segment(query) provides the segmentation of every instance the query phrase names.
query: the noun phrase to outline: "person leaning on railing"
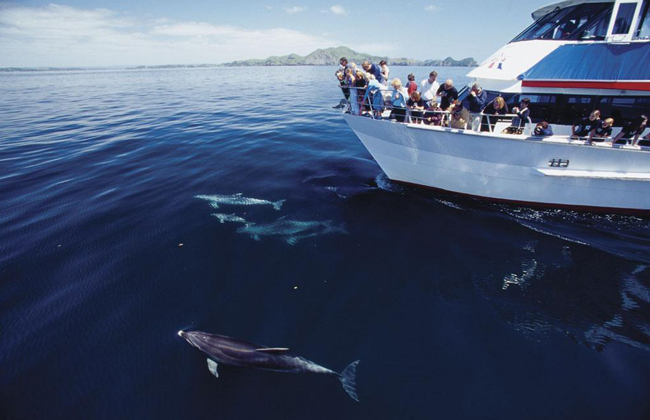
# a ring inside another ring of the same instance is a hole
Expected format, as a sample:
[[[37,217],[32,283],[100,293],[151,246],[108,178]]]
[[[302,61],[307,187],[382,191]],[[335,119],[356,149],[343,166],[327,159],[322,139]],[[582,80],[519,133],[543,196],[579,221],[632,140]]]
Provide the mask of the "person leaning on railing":
[[[381,83],[383,80],[383,74],[382,74],[380,66],[377,65],[372,63],[368,60],[367,59],[362,62],[362,67],[364,70],[366,72],[374,75],[377,80]]]
[[[492,101],[482,110],[482,114],[492,116],[504,115],[508,114],[508,108],[506,103],[503,97],[499,96]],[[491,119],[490,117],[486,117],[481,123],[481,131],[492,131],[491,126],[495,124],[495,120]]]
[[[487,101],[487,92],[482,89],[478,83],[474,83],[471,88],[470,93],[467,99],[469,111],[473,113],[479,113],[483,110],[486,105]]]
[[[636,119],[625,124],[618,135],[614,138],[612,143],[616,143],[620,140],[625,140],[625,143],[628,143],[631,139],[633,145],[637,145],[636,144],[646,128],[648,120],[648,118],[646,115],[642,115]]]
[[[391,96],[392,109],[390,118],[393,119],[393,118],[399,122],[404,122],[406,115],[406,104],[408,96],[408,92],[403,87],[400,79],[394,78],[391,84],[394,89]]]
[[[344,95],[345,99],[349,101],[350,93],[346,79],[345,75],[343,71],[338,71],[336,74],[337,79],[339,82],[339,84]]]
[[[600,111],[594,109],[588,117],[585,117],[580,120],[572,125],[572,133],[571,138],[576,139],[580,137],[585,137],[589,135],[595,128],[601,126]]]
[[[412,122],[418,124],[422,122],[425,107],[425,103],[418,91],[414,91],[410,93],[410,97],[407,102],[407,106],[410,112],[411,116]]]
[[[375,79],[374,74],[366,73],[367,79],[367,87],[363,101],[363,103],[367,104],[371,104],[372,111],[375,118],[380,118],[384,108],[384,100],[381,91],[384,86]]]
[[[488,115],[503,115],[508,114],[508,107],[503,97],[498,96],[483,109],[482,113]]]
[[[610,137],[612,133],[612,127],[614,123],[614,118],[607,118],[602,121],[599,125],[593,128],[589,134],[588,139],[588,143],[592,144],[594,139],[598,139],[602,141],[608,137]]]
[[[470,119],[469,111],[465,108],[460,100],[456,100],[452,103],[452,107],[450,117],[450,127],[458,129],[466,129],[468,123]]]
[[[365,74],[362,70],[357,70],[355,74],[355,81],[354,85],[357,89],[357,98],[359,106],[360,113],[362,113],[364,109],[364,105],[363,105],[365,93],[366,92],[367,84]]]
[[[456,88],[455,88],[451,79],[447,79],[445,83],[439,87],[436,94],[441,97],[440,107],[444,112],[448,109],[452,102],[458,99],[458,92]]]

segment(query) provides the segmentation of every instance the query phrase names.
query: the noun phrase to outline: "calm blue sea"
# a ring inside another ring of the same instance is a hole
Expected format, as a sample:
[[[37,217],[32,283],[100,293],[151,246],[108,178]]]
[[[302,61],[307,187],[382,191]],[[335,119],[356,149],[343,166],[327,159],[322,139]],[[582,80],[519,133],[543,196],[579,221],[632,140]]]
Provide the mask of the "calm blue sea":
[[[386,178],[334,107],[340,99],[331,68],[236,68],[0,73],[0,419],[480,419],[648,419],[650,415],[650,221],[638,218],[510,207],[441,195],[395,184]],[[221,366],[219,380],[209,373],[204,355],[176,335],[179,329],[195,329],[233,336],[269,346],[291,347],[291,352],[338,371],[360,358],[357,383],[360,404],[352,401],[332,377],[286,374]],[[439,68],[440,78],[466,84],[465,69]],[[431,69],[392,67],[392,75],[404,79],[412,70],[421,81]],[[256,205],[224,204],[224,196],[237,195],[260,200]]]

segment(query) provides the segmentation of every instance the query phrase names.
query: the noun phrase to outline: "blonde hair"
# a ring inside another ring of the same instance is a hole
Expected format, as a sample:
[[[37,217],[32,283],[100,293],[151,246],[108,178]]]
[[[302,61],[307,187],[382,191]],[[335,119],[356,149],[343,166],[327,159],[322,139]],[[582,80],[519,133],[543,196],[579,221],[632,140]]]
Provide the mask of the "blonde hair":
[[[504,107],[505,105],[505,101],[503,97],[499,96],[494,99],[494,103],[496,104],[495,108],[498,109],[500,109]]]
[[[449,86],[453,86],[453,80],[451,79],[447,79],[445,83],[445,85]]]
[[[392,80],[391,85],[392,86],[397,89],[402,87],[402,83],[400,79],[398,78],[396,78]]]
[[[608,118],[603,121],[609,125],[609,126],[613,126],[614,122],[614,119],[612,118]]]

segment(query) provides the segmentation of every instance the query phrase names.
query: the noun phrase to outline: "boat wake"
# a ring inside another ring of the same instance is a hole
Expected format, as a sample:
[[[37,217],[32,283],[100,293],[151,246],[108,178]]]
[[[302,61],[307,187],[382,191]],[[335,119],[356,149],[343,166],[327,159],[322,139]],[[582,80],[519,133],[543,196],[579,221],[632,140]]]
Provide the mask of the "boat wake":
[[[642,263],[650,263],[650,255],[647,251],[650,247],[650,220],[632,216],[605,214],[583,213],[574,211],[554,209],[542,210],[527,208],[516,208],[503,205],[492,205],[503,215],[523,226],[534,231],[570,242],[592,247],[623,258]]]

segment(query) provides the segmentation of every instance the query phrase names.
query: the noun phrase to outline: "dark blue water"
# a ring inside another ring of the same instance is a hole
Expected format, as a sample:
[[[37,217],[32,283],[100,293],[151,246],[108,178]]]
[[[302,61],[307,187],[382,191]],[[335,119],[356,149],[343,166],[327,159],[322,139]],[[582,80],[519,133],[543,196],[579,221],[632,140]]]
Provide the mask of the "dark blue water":
[[[291,419],[550,418],[641,419],[650,417],[650,221],[637,218],[499,206],[403,187],[389,182],[333,107],[338,101],[331,68],[230,69],[5,73],[0,78],[0,419],[146,418]],[[209,374],[204,356],[175,334],[179,329],[197,329],[234,336],[270,346],[289,346],[293,352],[337,371],[358,358],[358,404],[349,398],[335,378],[285,374],[220,366],[220,379]],[[195,197],[199,195],[236,195],[274,202],[285,200],[278,211],[269,203],[239,207]],[[465,83],[464,69],[439,69],[441,77]],[[430,69],[391,69],[402,79],[412,70],[423,79]]]

